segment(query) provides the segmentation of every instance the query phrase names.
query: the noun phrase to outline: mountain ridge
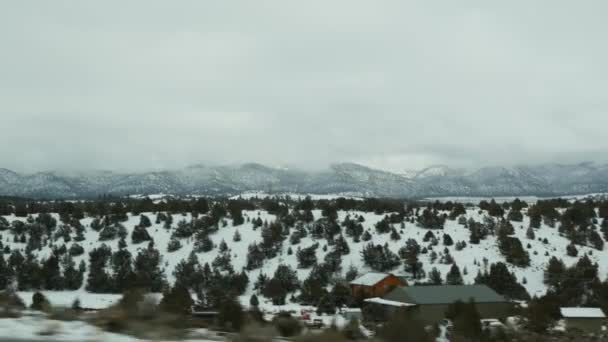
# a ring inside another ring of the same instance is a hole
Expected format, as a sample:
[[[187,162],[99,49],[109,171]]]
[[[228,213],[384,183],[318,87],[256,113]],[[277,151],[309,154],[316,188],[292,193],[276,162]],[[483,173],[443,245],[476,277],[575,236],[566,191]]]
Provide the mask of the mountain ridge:
[[[253,191],[323,194],[342,193],[357,193],[370,197],[415,198],[445,196],[481,196],[572,195],[586,193],[608,192],[608,165],[587,162],[575,164],[561,164],[521,165],[510,167],[483,167],[467,172],[444,165],[431,166],[418,171],[401,174],[354,163],[336,163],[321,171],[309,171],[272,167],[257,163],[248,163],[226,166],[199,164],[179,169],[138,172],[117,172],[96,170],[75,172],[45,171],[26,174],[0,168],[0,195],[39,198],[90,198],[105,194],[121,195],[162,193],[180,195],[197,195],[226,196]]]

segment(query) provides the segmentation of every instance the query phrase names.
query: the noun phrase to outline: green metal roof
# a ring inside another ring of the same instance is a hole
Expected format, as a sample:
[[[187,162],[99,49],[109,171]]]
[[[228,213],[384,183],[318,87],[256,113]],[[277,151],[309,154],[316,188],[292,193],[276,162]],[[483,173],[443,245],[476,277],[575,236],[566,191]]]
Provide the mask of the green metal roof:
[[[382,299],[406,303],[422,305],[427,304],[450,304],[459,300],[467,303],[471,298],[477,303],[496,303],[507,302],[507,300],[485,285],[463,285],[461,286],[419,286],[403,287],[397,288],[386,295]]]

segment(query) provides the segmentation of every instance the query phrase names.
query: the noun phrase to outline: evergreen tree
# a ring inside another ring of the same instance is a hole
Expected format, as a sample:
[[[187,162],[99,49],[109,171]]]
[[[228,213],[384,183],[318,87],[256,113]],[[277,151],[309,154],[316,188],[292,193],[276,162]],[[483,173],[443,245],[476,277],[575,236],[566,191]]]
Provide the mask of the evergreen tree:
[[[454,244],[453,240],[449,234],[444,234],[443,237],[443,245],[446,246],[452,246]]]
[[[578,250],[575,245],[571,243],[571,244],[568,245],[566,251],[567,251],[567,255],[571,257],[575,257],[578,256]]]
[[[44,311],[48,311],[50,308],[50,303],[46,297],[40,292],[38,291],[33,294],[32,299],[32,303],[31,307],[33,310]]]
[[[322,297],[317,305],[317,314],[320,315],[326,314],[330,315],[334,315],[336,312],[336,305],[333,299],[330,295],[326,295]]]
[[[238,230],[236,230],[233,236],[233,240],[234,242],[238,242],[241,241],[241,236]]]
[[[78,290],[82,286],[83,280],[84,275],[80,271],[76,269],[76,265],[72,258],[70,254],[66,254],[62,260],[62,266],[64,271],[63,274],[65,284],[65,288],[69,290]]]
[[[358,277],[358,270],[355,266],[351,264],[348,270],[345,275],[345,277],[346,281],[350,282],[354,280]]]
[[[316,251],[320,244],[316,243],[311,246],[303,249],[298,248],[296,255],[297,255],[298,264],[298,268],[309,268],[313,266],[313,265],[317,263]]]
[[[265,256],[263,252],[259,246],[254,242],[248,247],[248,249],[246,269],[250,271],[255,269],[262,268]]]
[[[194,303],[192,299],[191,295],[188,289],[180,283],[176,283],[170,290],[164,293],[159,306],[162,311],[178,315],[185,316],[189,314]]]
[[[92,250],[89,254],[89,271],[87,281],[86,290],[95,293],[112,293],[112,279],[106,269],[112,254],[111,250],[107,245],[103,244],[101,246]]]
[[[341,283],[337,283],[333,288],[331,292],[330,291],[330,296],[337,307],[343,307],[351,302],[351,291],[348,286]]]
[[[530,297],[524,286],[521,285],[517,279],[514,273],[509,272],[507,267],[503,262],[499,262],[491,265],[489,273],[479,274],[475,280],[476,284],[485,284],[499,294],[511,299],[524,300],[528,300]]]
[[[150,219],[145,215],[141,214],[143,215],[140,215],[140,221],[138,226],[140,227],[147,228],[152,226]]]
[[[406,245],[399,250],[399,254],[402,259],[404,259],[405,271],[411,274],[415,280],[418,278],[421,268],[421,264],[418,259],[421,249],[419,245],[415,239],[409,239],[406,241]]]
[[[221,326],[228,329],[236,331],[240,331],[243,326],[245,322],[245,316],[242,308],[240,304],[236,298],[228,297],[222,301],[220,307],[219,305],[218,321]]]
[[[294,292],[299,286],[299,282],[296,271],[292,269],[289,265],[282,264],[277,267],[273,279],[277,279],[282,287],[288,292],[286,293]]]
[[[251,307],[253,308],[257,308],[259,306],[259,302],[258,297],[254,294],[250,297],[250,301],[249,302]]]
[[[145,241],[149,241],[152,239],[151,238],[148,232],[145,227],[141,226],[135,226],[131,236],[133,244],[138,244]]]
[[[447,273],[446,278],[446,284],[449,285],[463,285],[463,279],[459,268],[454,262],[451,267],[450,271]]]
[[[204,253],[208,252],[212,250],[214,246],[212,241],[209,237],[207,232],[204,231],[200,231],[200,232],[196,234],[195,239],[194,250],[198,253]]]
[[[194,291],[199,291],[202,286],[205,286],[209,279],[203,276],[203,271],[200,264],[196,253],[191,252],[187,260],[183,260],[178,263],[175,268],[173,272],[175,279],[176,283],[179,283],[186,288],[196,290]]]
[[[70,248],[69,251],[70,256],[75,257],[79,256],[84,254],[84,249],[81,245],[77,243],[73,243]]]
[[[473,341],[477,341],[480,337],[482,332],[481,321],[481,317],[472,299],[467,304],[460,301],[450,305],[447,310],[446,317],[452,320],[454,325],[454,333],[455,337]]]
[[[535,234],[533,229],[530,225],[530,228],[529,226],[526,232],[526,237],[531,240],[534,240],[535,238]]]
[[[391,234],[390,236],[391,240],[396,241],[400,240],[401,238],[400,234],[399,234],[395,228],[392,228],[391,230]]]
[[[167,248],[167,250],[169,253],[174,252],[180,249],[181,249],[182,246],[180,240],[174,237],[172,237],[168,243]]]
[[[566,271],[566,267],[564,263],[559,259],[553,256],[549,261],[545,270],[544,275],[544,283],[553,288],[557,288],[562,281],[565,275]]]
[[[589,233],[588,239],[592,246],[596,249],[600,251],[604,250],[604,242],[601,236],[594,230],[590,230]]]
[[[388,243],[383,246],[370,243],[364,247],[361,253],[364,263],[376,271],[383,272],[389,271],[395,268],[400,264],[399,257],[395,254],[388,248]]]
[[[162,260],[159,251],[154,246],[153,242],[150,242],[147,248],[139,251],[134,263],[135,281],[136,287],[149,289],[152,292],[161,292],[162,289],[165,282],[165,278],[164,271],[161,267],[161,262]]]
[[[127,249],[123,247],[117,251],[112,254],[111,260],[112,270],[113,270],[114,290],[119,293],[123,293],[129,289],[134,288],[135,282],[135,274],[133,270],[132,254]]]
[[[437,268],[433,267],[431,271],[430,271],[428,275],[429,277],[429,283],[432,285],[442,285],[443,283],[443,281],[442,276],[440,272]]]
[[[5,259],[3,254],[0,253],[0,291],[4,291],[10,283],[13,275],[13,271],[7,263]]]
[[[15,269],[16,271],[18,286],[19,290],[23,291],[27,290],[36,289],[42,288],[45,279],[44,279],[40,265],[36,256],[31,253],[31,251],[27,251],[25,258],[22,263],[19,267]]]

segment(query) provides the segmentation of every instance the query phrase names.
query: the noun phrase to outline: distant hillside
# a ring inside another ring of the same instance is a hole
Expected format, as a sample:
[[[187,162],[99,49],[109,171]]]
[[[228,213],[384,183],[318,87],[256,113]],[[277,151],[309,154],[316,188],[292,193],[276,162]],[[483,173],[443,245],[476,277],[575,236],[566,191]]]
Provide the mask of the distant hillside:
[[[182,169],[137,173],[122,173],[107,171],[91,171],[74,173],[52,172],[41,172],[30,174],[21,174],[5,169],[0,169],[0,195],[40,198],[90,198],[105,194],[117,195],[162,193],[180,195],[237,195],[244,192],[261,191],[272,193],[347,194],[362,197],[382,197],[413,198],[447,196],[509,196],[542,195],[548,196],[608,192],[608,165],[589,163],[572,165],[548,164],[537,166],[487,167],[471,171],[453,169],[446,166],[435,166],[419,171],[409,171],[398,174],[350,163],[336,164],[326,170],[313,172],[268,167],[260,164],[251,163],[235,166],[218,166],[198,165]]]

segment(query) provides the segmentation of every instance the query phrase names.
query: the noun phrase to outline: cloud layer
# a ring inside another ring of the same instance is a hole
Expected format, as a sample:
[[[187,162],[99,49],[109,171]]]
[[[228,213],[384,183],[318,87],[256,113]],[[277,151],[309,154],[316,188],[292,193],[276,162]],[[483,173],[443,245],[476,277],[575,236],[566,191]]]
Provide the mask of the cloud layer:
[[[604,160],[608,147],[604,129],[608,124],[608,47],[605,43],[607,2],[597,1],[578,3],[567,1],[512,1],[494,5],[482,0],[463,3],[422,1],[240,1],[103,1],[58,1],[29,4],[18,2],[0,4],[0,165],[18,170],[103,168],[128,169],[172,168],[201,162],[232,163],[247,161],[315,168],[339,161],[353,161],[393,169],[417,168],[438,163],[465,166],[559,161]]]

